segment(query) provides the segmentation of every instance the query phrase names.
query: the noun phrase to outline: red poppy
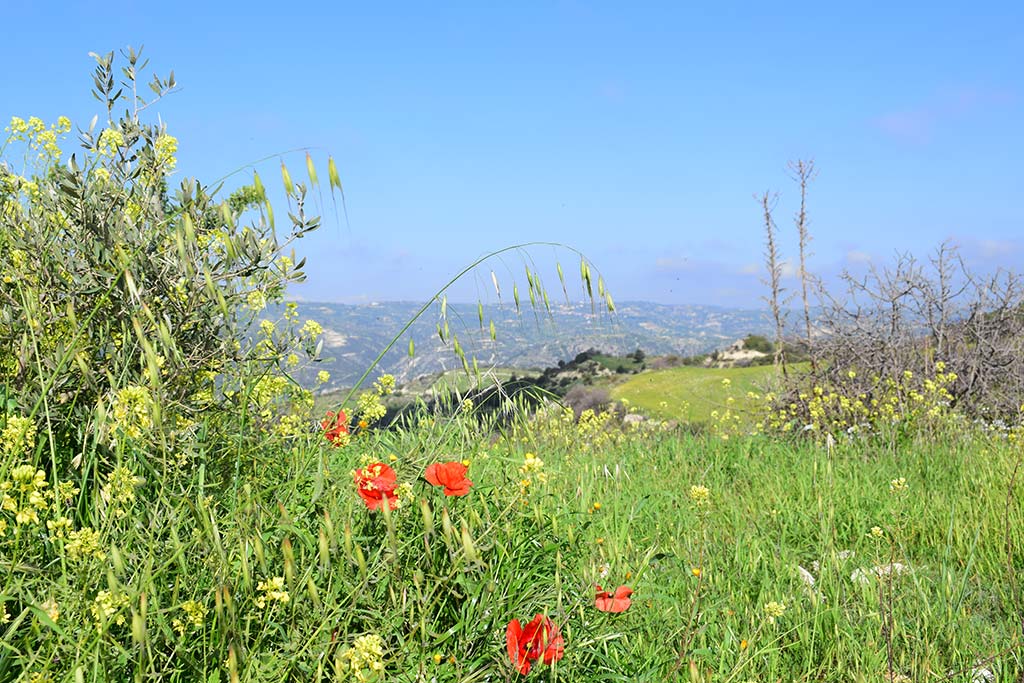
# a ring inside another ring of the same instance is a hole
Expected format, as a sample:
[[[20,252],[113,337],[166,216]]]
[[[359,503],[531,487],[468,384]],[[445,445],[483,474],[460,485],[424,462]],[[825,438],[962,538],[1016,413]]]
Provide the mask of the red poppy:
[[[548,665],[561,659],[564,654],[564,641],[556,624],[550,618],[538,613],[524,628],[517,619],[513,619],[508,625],[506,634],[508,655],[520,674],[528,674],[534,661],[542,659],[543,663]]]
[[[327,416],[321,423],[326,438],[332,445],[339,446],[344,445],[346,438],[349,433],[348,418],[345,412],[342,410],[336,414],[332,411],[328,411]]]
[[[596,585],[596,591],[595,608],[601,611],[615,613],[621,613],[630,607],[631,603],[630,595],[634,592],[629,587],[624,585],[617,588],[612,595],[602,589],[600,585]]]
[[[378,510],[386,501],[389,509],[395,509],[398,505],[398,498],[395,492],[397,485],[397,477],[395,471],[387,465],[382,463],[372,463],[361,469],[357,469],[353,473],[357,491],[369,510]]]
[[[468,468],[462,462],[447,462],[443,463],[433,463],[427,467],[424,476],[429,483],[435,486],[443,486],[445,496],[462,496],[468,494],[473,482],[466,478]]]

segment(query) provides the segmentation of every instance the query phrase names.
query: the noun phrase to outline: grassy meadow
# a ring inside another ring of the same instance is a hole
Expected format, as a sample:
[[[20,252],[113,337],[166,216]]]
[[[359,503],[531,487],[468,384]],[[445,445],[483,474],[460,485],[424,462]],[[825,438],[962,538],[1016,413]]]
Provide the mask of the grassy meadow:
[[[1008,557],[1007,533],[1019,542],[1020,507],[1007,504],[1007,482],[1019,458],[1019,447],[984,437],[909,442],[885,451],[866,441],[823,445],[758,437],[728,440],[656,431],[593,437],[567,422],[526,422],[502,437],[465,416],[383,433],[367,431],[334,448],[319,434],[285,443],[273,439],[242,444],[226,471],[220,454],[196,452],[176,479],[134,481],[118,516],[100,502],[80,510],[104,538],[89,557],[71,557],[70,541],[56,542],[44,558],[25,555],[32,536],[8,532],[5,547],[5,648],[0,659],[3,680],[504,681],[520,678],[506,653],[506,627],[511,620],[550,616],[564,640],[563,657],[528,674],[537,680],[877,681],[892,673],[902,680],[972,680],[973,670],[988,667],[1004,681],[1020,670],[1018,556]],[[386,463],[406,485],[396,509],[370,510],[357,492],[352,470]],[[428,465],[443,461],[466,461],[472,486],[466,495],[448,497],[422,478]],[[633,589],[629,608],[617,615],[596,610],[594,584]]]
[[[613,387],[611,393],[616,400],[626,399],[630,405],[649,415],[686,422],[705,423],[711,420],[713,412],[731,410],[735,412],[748,413],[758,406],[758,400],[748,397],[748,392],[763,393],[766,387],[777,384],[777,370],[771,365],[740,368],[710,368],[684,366],[640,373]],[[799,372],[802,366],[795,365],[790,370]],[[728,380],[728,385],[723,385],[723,380]],[[727,402],[731,396],[734,403]]]

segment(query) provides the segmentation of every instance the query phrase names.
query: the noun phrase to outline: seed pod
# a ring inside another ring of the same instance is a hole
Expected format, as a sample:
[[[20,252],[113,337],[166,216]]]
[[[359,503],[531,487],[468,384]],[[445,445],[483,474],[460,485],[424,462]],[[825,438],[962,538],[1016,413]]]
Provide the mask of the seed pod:
[[[468,561],[475,564],[480,562],[480,557],[474,542],[470,534],[466,523],[463,519],[461,526],[461,542]]]
[[[143,614],[132,609],[132,625],[131,629],[133,642],[138,645],[143,645],[146,641],[146,622],[145,617]],[[144,593],[141,599],[144,599],[145,595]]]
[[[290,538],[285,537],[282,542],[282,553],[284,561],[284,570],[286,582],[291,585],[294,579],[295,567],[294,552]]]
[[[307,593],[316,609],[320,609],[321,603],[318,589],[311,575],[307,580],[306,585]]]
[[[247,543],[243,541],[242,546],[242,551],[240,555],[241,561],[242,576],[245,587],[251,586],[252,581],[251,578],[251,572],[249,564],[247,548]]]
[[[331,188],[336,188],[341,189],[341,183],[339,174],[333,157],[329,157],[328,162],[328,166],[329,184]]]
[[[334,529],[333,522],[330,515],[329,511],[325,510],[323,515],[324,517],[324,528],[327,535],[332,540],[334,536]]]
[[[266,574],[266,564],[264,550],[261,538],[257,535],[253,537],[253,547],[256,558],[262,571]]]
[[[228,647],[228,660],[227,660],[230,683],[238,683],[239,681],[238,666],[237,655],[233,644]]]
[[[289,196],[294,194],[294,186],[288,170],[283,161],[281,162],[281,169],[282,179],[286,192]]]
[[[354,546],[354,552],[357,565],[359,569],[360,578],[364,580],[367,575],[367,566],[365,557],[360,546]]]
[[[434,530],[433,512],[429,503],[426,499],[420,501],[421,512],[423,520],[424,530],[424,536],[428,537],[433,534]]]
[[[321,568],[324,572],[328,572],[330,565],[330,545],[326,534],[323,528],[319,529],[318,542],[319,557]]]
[[[346,556],[350,559],[354,559],[353,549],[353,542],[350,525],[346,523],[343,536],[343,546]]]
[[[306,154],[306,161],[307,171],[311,186],[318,186],[318,180],[316,170],[311,156],[308,151]]]

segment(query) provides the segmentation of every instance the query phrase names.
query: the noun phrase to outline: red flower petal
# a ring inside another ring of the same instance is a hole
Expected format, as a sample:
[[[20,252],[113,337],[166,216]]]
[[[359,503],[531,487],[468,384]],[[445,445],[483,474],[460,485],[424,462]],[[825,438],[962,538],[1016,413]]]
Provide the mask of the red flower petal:
[[[341,444],[341,436],[344,434],[349,434],[348,421],[348,417],[344,411],[340,411],[336,414],[329,410],[326,417],[321,423],[325,436],[330,443],[337,446]]]
[[[517,619],[509,623],[506,636],[509,656],[513,664],[521,674],[527,675],[534,661],[540,660],[547,665],[559,660],[564,656],[564,641],[556,624],[549,618],[542,614],[538,614],[523,628]]]
[[[472,481],[465,479],[460,482],[452,486],[446,486],[443,492],[447,496],[462,496],[468,494],[472,485]]]
[[[596,586],[595,608],[601,611],[613,613],[621,613],[628,609],[631,605],[631,601],[630,597],[633,593],[632,589],[624,585],[617,588],[611,597],[607,591],[602,591],[600,586]]]
[[[438,476],[438,472],[441,466],[441,463],[431,463],[426,469],[424,473],[425,479],[432,485],[437,486],[441,486],[443,485]]]
[[[467,468],[462,462],[434,463],[428,466],[424,474],[425,479],[432,485],[444,487],[444,495],[449,496],[460,496],[468,494],[473,483],[466,478]]]
[[[549,665],[555,661],[561,660],[564,655],[564,640],[555,624],[549,618],[548,622],[549,624],[545,634],[546,645],[543,659],[544,663]]]
[[[359,495],[370,510],[377,510],[386,502],[391,510],[398,506],[398,500],[394,493],[397,483],[397,476],[393,469],[382,463],[372,463],[354,472],[354,481]]]
[[[519,673],[525,675],[529,673],[531,667],[531,663],[527,657],[522,647],[521,642],[523,631],[522,627],[518,619],[514,619],[509,622],[506,633],[507,651],[512,664],[516,667]]]

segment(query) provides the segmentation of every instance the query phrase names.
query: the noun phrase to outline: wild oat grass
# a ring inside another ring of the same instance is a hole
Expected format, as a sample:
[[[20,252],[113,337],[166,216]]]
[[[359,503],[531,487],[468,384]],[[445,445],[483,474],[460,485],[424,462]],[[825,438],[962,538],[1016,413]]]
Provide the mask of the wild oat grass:
[[[337,448],[322,436],[246,439],[226,472],[208,466],[224,457],[197,447],[186,472],[161,482],[132,475],[134,451],[125,443],[121,464],[97,482],[81,481],[73,470],[53,479],[28,464],[41,450],[6,451],[3,482],[4,651],[0,656],[0,677],[9,680],[350,680],[430,681],[505,680],[517,676],[503,641],[509,621],[547,614],[564,637],[564,656],[549,666],[535,663],[531,676],[567,681],[660,680],[675,675],[711,680],[879,680],[889,669],[917,681],[963,670],[965,680],[980,661],[1007,680],[1022,666],[1015,576],[1022,562],[1006,542],[1019,543],[1020,507],[1006,502],[1007,481],[1020,452],[1006,441],[970,434],[955,442],[908,442],[894,453],[878,454],[869,442],[842,442],[832,448],[759,437],[727,440],[664,433],[637,433],[614,442],[567,447],[563,440],[519,430],[505,439],[466,416],[430,419],[389,433],[364,430]],[[373,512],[357,492],[352,471],[384,463],[407,490]],[[423,477],[429,465],[446,461],[467,462],[470,485],[431,486]],[[595,608],[595,584],[632,588],[631,606],[618,615]],[[69,531],[47,524],[68,519]]]

